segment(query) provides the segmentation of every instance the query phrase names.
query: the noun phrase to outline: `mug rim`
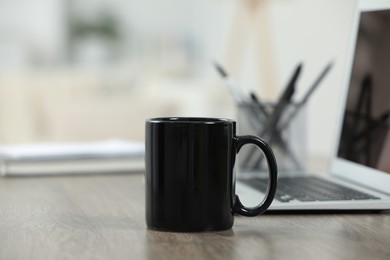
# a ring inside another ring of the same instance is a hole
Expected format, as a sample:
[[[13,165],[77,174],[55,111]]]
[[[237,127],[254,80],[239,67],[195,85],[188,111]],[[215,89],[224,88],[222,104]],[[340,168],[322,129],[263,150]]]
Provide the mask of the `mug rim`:
[[[193,124],[231,124],[235,123],[235,121],[231,119],[223,118],[203,117],[157,117],[155,118],[150,118],[146,120],[147,122],[152,123],[168,123],[175,124],[173,123]]]

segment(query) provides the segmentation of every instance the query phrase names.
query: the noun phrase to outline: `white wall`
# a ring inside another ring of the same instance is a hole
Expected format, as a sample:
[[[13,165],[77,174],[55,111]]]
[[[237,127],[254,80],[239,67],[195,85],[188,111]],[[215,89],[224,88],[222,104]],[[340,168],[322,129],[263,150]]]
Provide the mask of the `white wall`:
[[[328,156],[331,150],[340,90],[342,86],[345,53],[347,48],[355,0],[270,0],[254,1],[258,6],[247,7],[250,1],[232,0],[210,0],[130,1],[120,0],[112,1],[80,1],[80,9],[111,2],[112,7],[125,22],[124,30],[128,32],[126,41],[129,45],[129,66],[125,66],[111,78],[98,70],[94,76],[98,85],[109,85],[116,82],[118,78],[125,78],[120,86],[134,86],[134,92],[130,95],[139,95],[139,100],[151,97],[157,102],[152,105],[159,106],[157,97],[161,97],[161,106],[171,103],[178,115],[202,115],[234,117],[233,102],[220,78],[210,64],[213,59],[219,60],[231,74],[234,79],[246,89],[256,90],[263,99],[272,100],[276,99],[298,62],[303,61],[304,66],[298,85],[297,101],[328,61],[334,60],[335,64],[331,72],[310,101],[307,111],[309,153],[321,156]],[[14,5],[7,1],[6,9],[0,9],[0,13],[4,19],[0,19],[0,46],[6,44],[8,24],[14,24],[13,30],[23,27],[20,31],[14,31],[13,34],[18,44],[23,44],[23,36],[44,43],[39,48],[48,52],[47,57],[54,60],[61,56],[65,32],[60,31],[63,26],[60,19],[65,0],[48,1],[40,0],[39,4],[28,4],[26,0],[17,0]],[[143,63],[131,56],[131,52],[154,50],[164,46],[164,40],[175,39],[175,34],[184,36],[187,31],[192,33],[189,37],[195,45],[191,57],[185,57],[194,61],[195,67],[188,66],[185,70],[193,70],[190,76],[177,71],[188,65],[189,60],[176,63],[170,68],[170,63],[183,54],[183,50],[177,50],[181,43],[168,45],[165,57],[155,57],[158,52],[151,52],[151,62]],[[131,37],[145,37],[134,45],[130,45]],[[65,66],[59,74],[70,75]],[[3,82],[0,87],[4,89],[12,85]],[[140,134],[144,125],[140,125],[136,130]],[[45,8],[37,9],[27,7],[36,5]],[[152,47],[147,48],[148,40],[152,42]],[[144,113],[151,115],[159,109]],[[22,23],[20,16],[24,16],[26,22]],[[7,13],[20,15],[13,18]],[[112,106],[116,102],[103,103]],[[172,36],[164,39],[164,34]],[[161,65],[153,66],[162,61]],[[155,41],[162,41],[160,45]],[[129,110],[133,109],[129,103]]]

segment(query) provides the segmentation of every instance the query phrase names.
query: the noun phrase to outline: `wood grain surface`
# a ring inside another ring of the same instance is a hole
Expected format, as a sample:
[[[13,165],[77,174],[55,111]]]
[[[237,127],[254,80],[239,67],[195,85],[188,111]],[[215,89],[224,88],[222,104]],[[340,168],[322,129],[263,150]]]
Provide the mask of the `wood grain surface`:
[[[112,175],[90,176],[4,178],[0,179],[0,259],[168,259],[322,259],[390,259],[390,214],[311,214],[267,215],[251,218],[237,216],[232,230],[220,232],[196,233],[174,233],[153,231],[146,229],[144,217],[144,189],[143,174],[137,175]]]

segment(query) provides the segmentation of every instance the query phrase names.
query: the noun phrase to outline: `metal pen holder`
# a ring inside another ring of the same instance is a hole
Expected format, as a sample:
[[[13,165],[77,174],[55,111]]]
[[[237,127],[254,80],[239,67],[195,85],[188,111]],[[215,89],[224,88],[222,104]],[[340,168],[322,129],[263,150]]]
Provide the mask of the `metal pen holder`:
[[[306,166],[307,156],[306,137],[307,139],[306,126],[305,109],[294,103],[289,103],[285,104],[284,108],[277,121],[272,118],[276,105],[273,103],[261,103],[246,102],[238,104],[237,111],[237,120],[238,134],[243,135],[248,134],[258,136],[270,145],[275,155],[278,166],[279,172],[289,172],[305,170]],[[263,171],[267,170],[267,164],[262,152],[253,146],[242,151],[237,163],[241,172],[246,172]]]

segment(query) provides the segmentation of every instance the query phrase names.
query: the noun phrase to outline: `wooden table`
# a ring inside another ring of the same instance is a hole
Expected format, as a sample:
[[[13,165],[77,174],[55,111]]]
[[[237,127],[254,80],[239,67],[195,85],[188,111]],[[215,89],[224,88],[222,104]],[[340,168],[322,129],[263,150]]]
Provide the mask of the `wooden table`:
[[[331,259],[390,259],[390,214],[313,214],[267,215],[251,218],[237,216],[232,230],[222,232],[200,233],[170,233],[147,230],[144,219],[144,191],[143,174],[127,175],[4,178],[0,178],[0,259],[171,259]]]

